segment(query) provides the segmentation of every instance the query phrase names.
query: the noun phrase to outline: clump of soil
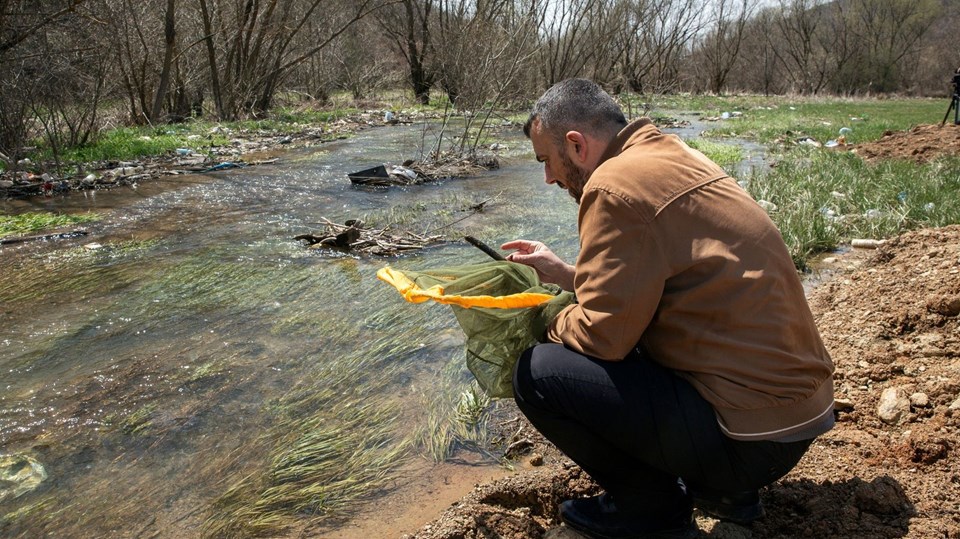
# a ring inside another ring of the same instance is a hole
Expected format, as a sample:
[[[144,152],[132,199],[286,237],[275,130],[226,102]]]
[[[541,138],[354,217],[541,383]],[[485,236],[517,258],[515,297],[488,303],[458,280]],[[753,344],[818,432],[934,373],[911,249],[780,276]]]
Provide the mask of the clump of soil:
[[[919,125],[907,131],[893,132],[888,130],[878,141],[858,144],[852,150],[867,161],[886,159],[901,159],[924,163],[942,156],[960,156],[960,126],[951,123],[943,125]]]
[[[792,473],[760,492],[768,514],[748,528],[697,516],[699,528],[715,538],[775,537],[792,538],[822,537],[849,538],[960,538],[960,309],[960,226],[914,231],[887,242],[869,256],[860,251],[837,260],[832,279],[811,291],[810,304],[836,365],[837,426],[819,438]],[[561,499],[596,494],[597,486],[542,438],[534,438],[523,463],[542,465],[480,487],[410,537],[417,539],[437,539],[498,537],[508,539],[580,537],[560,525],[555,512]]]

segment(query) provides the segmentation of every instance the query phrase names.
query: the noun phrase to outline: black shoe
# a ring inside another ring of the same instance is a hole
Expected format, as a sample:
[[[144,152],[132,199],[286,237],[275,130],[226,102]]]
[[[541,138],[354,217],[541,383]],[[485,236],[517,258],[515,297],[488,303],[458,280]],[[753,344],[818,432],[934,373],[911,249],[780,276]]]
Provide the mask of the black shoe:
[[[746,491],[732,494],[717,494],[702,492],[693,492],[694,506],[711,517],[724,521],[732,522],[737,524],[746,525],[760,518],[765,514],[757,491]]]
[[[692,519],[689,505],[674,516],[669,518],[653,517],[629,511],[619,510],[614,503],[612,497],[605,493],[598,496],[564,501],[560,507],[560,517],[567,526],[595,539],[681,539],[697,537],[698,530]]]

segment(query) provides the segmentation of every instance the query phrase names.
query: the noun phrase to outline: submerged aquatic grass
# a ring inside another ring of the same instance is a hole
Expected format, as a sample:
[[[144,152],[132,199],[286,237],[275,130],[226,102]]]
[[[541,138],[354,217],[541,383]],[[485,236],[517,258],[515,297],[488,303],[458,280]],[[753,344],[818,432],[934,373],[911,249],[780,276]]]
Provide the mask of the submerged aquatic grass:
[[[430,394],[423,395],[423,407],[427,412],[416,433],[415,438],[422,453],[435,462],[446,461],[462,448],[488,454],[491,443],[491,434],[488,423],[489,417],[496,405],[480,388],[475,381],[466,384],[465,353],[460,349],[457,354],[448,362],[440,376],[433,386]]]
[[[945,158],[921,165],[907,161],[891,160],[869,165],[853,154],[810,150],[805,152],[795,152],[788,158],[783,159],[766,175],[750,178],[748,189],[755,199],[773,203],[777,209],[770,212],[786,242],[797,268],[805,269],[809,256],[832,249],[855,238],[884,239],[914,228],[925,226],[941,226],[960,223],[960,158]]]
[[[272,427],[262,438],[271,447],[266,467],[247,474],[233,484],[213,505],[203,533],[209,536],[251,536],[276,535],[296,525],[310,524],[330,516],[341,517],[355,511],[357,501],[367,499],[389,486],[412,448],[413,439],[405,425],[404,408],[392,389],[403,376],[402,361],[416,356],[422,350],[419,343],[384,333],[372,342],[360,330],[368,325],[366,320],[353,325],[342,319],[320,321],[319,331],[337,341],[342,354],[312,358],[319,368],[271,406],[273,416]],[[363,347],[345,346],[350,342],[365,342]]]
[[[98,214],[90,213],[69,215],[40,212],[30,212],[13,216],[0,215],[0,238],[18,234],[30,233],[57,227],[88,223],[97,221],[101,218]]]

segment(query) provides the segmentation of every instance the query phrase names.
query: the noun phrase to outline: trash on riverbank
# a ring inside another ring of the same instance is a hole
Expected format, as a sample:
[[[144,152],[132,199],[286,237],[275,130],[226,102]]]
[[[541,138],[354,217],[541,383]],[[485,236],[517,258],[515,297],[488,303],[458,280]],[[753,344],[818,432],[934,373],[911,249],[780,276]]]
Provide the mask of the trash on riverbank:
[[[40,195],[51,196],[55,194],[64,194],[70,191],[105,189],[133,184],[165,175],[193,174],[213,172],[235,168],[275,163],[277,159],[246,161],[219,161],[211,156],[194,154],[184,156],[178,153],[174,158],[158,158],[151,161],[108,161],[91,164],[93,172],[80,176],[60,178],[48,173],[38,175],[24,171],[8,174],[8,179],[0,181],[0,197],[19,198]]]
[[[472,155],[442,154],[434,158],[425,159],[420,161],[412,160],[405,161],[400,165],[380,165],[347,174],[352,184],[370,186],[401,186],[421,184],[430,181],[467,176],[485,171],[499,168],[499,160],[493,155]]]
[[[388,170],[387,165],[380,165],[373,167],[347,174],[353,185],[383,186],[402,185],[414,185],[425,182],[427,178],[419,174],[416,170],[403,166],[390,166]]]

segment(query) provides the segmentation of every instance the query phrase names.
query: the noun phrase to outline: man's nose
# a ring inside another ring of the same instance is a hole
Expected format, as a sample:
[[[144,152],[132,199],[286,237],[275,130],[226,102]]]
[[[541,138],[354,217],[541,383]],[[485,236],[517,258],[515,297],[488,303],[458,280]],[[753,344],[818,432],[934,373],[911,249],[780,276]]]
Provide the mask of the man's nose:
[[[549,185],[556,183],[556,181],[549,166],[545,164],[544,167],[544,173],[545,183]]]

